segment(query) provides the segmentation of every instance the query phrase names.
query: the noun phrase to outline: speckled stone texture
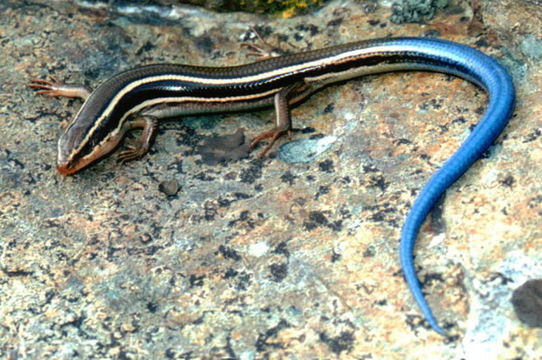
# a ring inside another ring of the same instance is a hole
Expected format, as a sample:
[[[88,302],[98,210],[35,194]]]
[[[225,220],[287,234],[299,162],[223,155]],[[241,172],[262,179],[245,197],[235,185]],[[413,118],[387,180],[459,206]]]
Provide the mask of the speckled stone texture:
[[[331,2],[316,13],[288,20],[240,13],[218,15],[192,7],[126,6],[110,7],[68,2],[3,0],[0,4],[0,219],[0,359],[14,359],[533,359],[542,358],[542,330],[518,321],[510,300],[515,288],[542,275],[541,192],[542,160],[542,7],[538,2],[505,0],[454,1],[426,24],[393,24],[391,7],[346,1]],[[271,126],[274,111],[206,116],[163,123],[151,152],[142,159],[121,166],[114,155],[72,177],[62,177],[55,170],[56,142],[61,130],[81,106],[80,100],[41,98],[26,86],[30,80],[50,77],[95,86],[117,72],[143,63],[172,62],[218,66],[251,62],[239,44],[254,40],[250,28],[258,25],[267,41],[296,52],[360,39],[393,36],[436,36],[471,45],[500,60],[513,73],[519,99],[513,120],[485,157],[453,186],[420,233],[415,262],[428,299],[441,324],[449,327],[453,337],[446,339],[429,330],[403,280],[398,259],[399,232],[405,216],[422,184],[455,150],[485,110],[486,93],[467,82],[450,76],[421,72],[395,73],[364,77],[324,89],[291,111],[296,130],[266,157],[204,163],[198,149],[211,138],[243,131],[248,140]],[[163,194],[161,183],[177,181],[175,191]]]

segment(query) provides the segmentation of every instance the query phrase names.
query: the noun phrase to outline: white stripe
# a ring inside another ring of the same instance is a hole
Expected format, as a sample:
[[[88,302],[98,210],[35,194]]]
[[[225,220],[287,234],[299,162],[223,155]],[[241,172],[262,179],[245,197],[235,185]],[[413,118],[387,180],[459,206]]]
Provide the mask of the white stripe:
[[[343,63],[352,59],[375,53],[389,54],[394,52],[415,51],[420,52],[419,46],[397,45],[382,45],[358,49],[354,49],[331,56],[285,67],[279,68],[258,74],[236,77],[228,79],[215,79],[202,76],[181,75],[177,74],[159,75],[147,77],[131,82],[118,92],[110,102],[108,106],[96,121],[83,140],[78,148],[72,152],[71,158],[82,149],[94,132],[113,110],[123,96],[135,88],[141,85],[158,81],[177,81],[193,83],[200,83],[212,85],[230,85],[245,84],[265,79],[278,78],[294,74],[302,70],[323,67],[330,65]],[[140,110],[145,107],[158,103],[191,101],[204,102],[226,102],[231,101],[248,100],[268,95],[281,89],[275,89],[268,92],[252,95],[245,95],[237,97],[214,98],[192,97],[162,98],[146,101],[131,109],[121,119],[117,128],[111,132],[117,133],[123,125],[126,118],[130,115]],[[84,105],[77,114],[74,121],[75,123]],[[180,90],[173,86],[175,92]],[[429,49],[424,49],[425,53]]]

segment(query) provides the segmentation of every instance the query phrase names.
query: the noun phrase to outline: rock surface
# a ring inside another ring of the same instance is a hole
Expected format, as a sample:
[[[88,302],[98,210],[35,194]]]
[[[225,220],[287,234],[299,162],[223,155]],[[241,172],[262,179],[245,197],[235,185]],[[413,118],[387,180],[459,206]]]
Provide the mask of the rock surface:
[[[8,1],[0,3],[0,124],[3,136],[0,147],[0,358],[237,359],[533,359],[542,357],[542,331],[519,322],[510,301],[514,288],[542,274],[541,192],[542,158],[542,7],[537,1],[483,0],[474,8],[461,1],[438,12],[427,24],[393,24],[390,7],[368,7],[361,2],[333,1],[314,14],[285,19],[239,13],[216,14],[191,7],[123,5],[113,9],[88,2]],[[273,110],[189,118],[163,124],[151,152],[141,160],[119,165],[114,155],[70,178],[57,174],[54,166],[60,126],[72,118],[82,102],[36,96],[27,86],[29,80],[50,77],[94,87],[116,72],[141,64],[168,62],[221,66],[250,62],[239,44],[255,40],[250,29],[257,25],[267,40],[294,52],[362,39],[392,36],[436,36],[470,45],[500,60],[513,73],[519,99],[513,120],[489,152],[452,187],[419,236],[415,259],[427,297],[441,323],[450,327],[453,336],[446,340],[427,328],[403,280],[398,259],[399,232],[405,216],[419,188],[455,150],[484,111],[487,97],[482,90],[458,78],[423,72],[395,73],[360,78],[324,89],[291,111],[296,130],[281,143],[294,142],[259,160],[254,152],[249,158],[204,163],[197,149],[210,138],[236,133],[242,127],[248,140],[271,126]],[[161,182],[177,180],[177,191],[167,197],[160,189]]]

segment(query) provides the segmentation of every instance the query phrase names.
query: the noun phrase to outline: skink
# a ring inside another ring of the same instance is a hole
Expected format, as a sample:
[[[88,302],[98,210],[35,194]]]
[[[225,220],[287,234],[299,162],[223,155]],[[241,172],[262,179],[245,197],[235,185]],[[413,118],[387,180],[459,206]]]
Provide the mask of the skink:
[[[426,217],[445,192],[488,148],[504,129],[514,110],[515,92],[511,77],[497,61],[470,47],[449,41],[429,38],[391,38],[356,42],[312,51],[272,58],[247,65],[231,67],[205,67],[169,64],[141,66],[118,74],[103,83],[93,91],[81,86],[67,85],[52,81],[37,80],[29,84],[41,93],[52,96],[80,97],[86,100],[59,140],[57,170],[64,175],[72,174],[104,157],[116,148],[127,131],[136,128],[143,128],[138,144],[119,154],[121,160],[132,160],[140,157],[147,152],[156,134],[158,120],[178,116],[254,109],[274,105],[276,115],[275,128],[258,136],[253,140],[252,145],[269,138],[266,152],[276,139],[291,128],[289,108],[320,88],[328,84],[368,74],[409,70],[433,71],[455,75],[474,83],[488,92],[489,103],[485,114],[461,146],[442,166],[422,189],[411,208],[403,226],[400,244],[400,261],[407,284],[430,326],[443,336],[447,333],[438,323],[425,299],[414,267],[413,254],[416,237]]]

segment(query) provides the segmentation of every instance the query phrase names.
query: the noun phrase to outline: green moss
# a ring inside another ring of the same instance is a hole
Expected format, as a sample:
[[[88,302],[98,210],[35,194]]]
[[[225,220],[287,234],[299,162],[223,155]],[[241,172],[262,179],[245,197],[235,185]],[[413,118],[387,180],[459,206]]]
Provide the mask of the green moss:
[[[317,8],[324,4],[327,0],[184,0],[178,2],[193,4],[217,11],[227,12],[228,11],[240,11],[252,13],[269,14],[273,14],[288,18]]]

